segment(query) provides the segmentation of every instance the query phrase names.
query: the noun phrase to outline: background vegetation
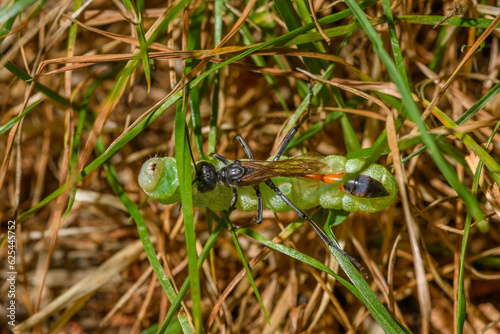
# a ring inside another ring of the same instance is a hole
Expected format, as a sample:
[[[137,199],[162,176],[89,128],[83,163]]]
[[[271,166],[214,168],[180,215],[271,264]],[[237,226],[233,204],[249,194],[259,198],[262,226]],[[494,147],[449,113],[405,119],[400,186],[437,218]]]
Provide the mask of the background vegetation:
[[[16,332],[175,332],[342,333],[347,332],[500,333],[498,198],[500,179],[499,97],[499,10],[494,1],[467,2],[367,0],[363,2],[293,1],[177,1],[173,2],[45,1],[23,0],[2,2],[0,10],[0,117],[2,257],[8,259],[7,220],[17,220]],[[233,137],[242,134],[258,160],[272,155],[308,105],[307,77],[315,87],[311,118],[301,129],[287,155],[315,152],[361,158],[387,166],[398,180],[399,192],[396,203],[376,214],[312,210],[310,216],[336,238],[346,251],[361,261],[369,276],[366,281],[346,259],[325,247],[311,228],[291,213],[264,212],[264,224],[236,231],[228,230],[229,224],[247,225],[255,214],[250,212],[216,213],[192,207],[189,148],[184,136],[187,128],[196,160],[215,152],[233,160],[245,155]],[[153,155],[177,157],[183,204],[163,205],[147,198],[136,182],[141,164]],[[0,301],[6,306],[8,284],[2,284]],[[2,328],[11,328],[2,315]],[[2,260],[3,278],[8,271]]]

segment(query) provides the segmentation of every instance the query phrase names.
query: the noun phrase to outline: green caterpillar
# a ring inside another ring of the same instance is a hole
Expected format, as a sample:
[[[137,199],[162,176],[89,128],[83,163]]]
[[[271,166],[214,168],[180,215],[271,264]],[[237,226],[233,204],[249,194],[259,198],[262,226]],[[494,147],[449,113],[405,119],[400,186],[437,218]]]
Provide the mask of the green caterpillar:
[[[340,209],[353,212],[358,211],[377,212],[385,208],[393,203],[397,194],[397,185],[393,176],[384,166],[373,164],[361,173],[381,183],[387,192],[388,196],[371,198],[354,196],[330,184],[301,177],[273,177],[272,180],[287,197],[301,210],[307,210],[319,206],[329,209]],[[163,204],[172,204],[180,201],[178,176],[175,158],[167,157],[160,158],[156,157],[146,161],[142,167],[138,178],[139,184],[150,197]],[[218,183],[214,190],[204,193],[199,193],[194,181],[193,186],[193,205],[200,208],[209,208],[215,211],[221,211],[229,208],[233,193],[232,188],[226,187]],[[319,160],[328,166],[318,173],[324,174],[333,173],[355,173],[362,168],[364,161],[360,159],[347,159],[342,156],[332,155],[320,158],[307,156],[300,156],[294,158]],[[272,190],[266,185],[262,183],[260,187],[264,207],[274,212],[285,212],[292,209]],[[243,211],[256,211],[258,206],[256,193],[253,187],[237,189],[238,197],[236,208]],[[214,159],[207,162],[214,164],[218,171],[225,166],[221,161]],[[193,180],[196,180],[196,171],[193,164],[191,170]]]

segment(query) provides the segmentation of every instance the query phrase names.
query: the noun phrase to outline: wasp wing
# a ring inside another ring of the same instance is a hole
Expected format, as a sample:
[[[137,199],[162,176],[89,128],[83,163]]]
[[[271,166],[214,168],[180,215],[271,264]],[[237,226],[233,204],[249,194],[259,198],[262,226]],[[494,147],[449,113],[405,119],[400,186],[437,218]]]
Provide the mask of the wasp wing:
[[[240,184],[242,186],[259,183],[264,181],[272,177],[299,177],[307,174],[314,173],[326,167],[326,164],[316,159],[302,159],[299,158],[295,159],[290,159],[279,161],[240,161],[242,166],[248,168],[249,172],[242,176]]]

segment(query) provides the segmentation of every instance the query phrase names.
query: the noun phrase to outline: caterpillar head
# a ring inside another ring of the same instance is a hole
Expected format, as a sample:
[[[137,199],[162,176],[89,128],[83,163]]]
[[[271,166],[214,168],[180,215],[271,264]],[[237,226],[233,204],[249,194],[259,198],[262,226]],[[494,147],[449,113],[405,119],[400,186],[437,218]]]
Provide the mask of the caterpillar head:
[[[146,161],[143,165],[140,172],[138,179],[138,183],[143,189],[147,191],[151,191],[155,189],[162,175],[163,169],[163,164],[160,158],[155,157]]]

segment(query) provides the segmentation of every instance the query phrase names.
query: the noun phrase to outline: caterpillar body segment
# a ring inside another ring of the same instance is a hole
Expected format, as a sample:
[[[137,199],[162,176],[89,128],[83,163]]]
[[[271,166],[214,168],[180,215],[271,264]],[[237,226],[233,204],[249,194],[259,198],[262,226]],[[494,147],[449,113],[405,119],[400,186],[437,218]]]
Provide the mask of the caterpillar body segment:
[[[301,156],[290,159],[299,160],[291,164],[292,168],[303,160],[309,159],[318,160],[324,164],[315,164],[322,166],[321,170],[299,177],[273,177],[272,180],[281,191],[301,210],[306,210],[319,206],[330,209],[342,209],[346,211],[356,211],[377,212],[393,203],[397,194],[397,186],[394,178],[385,167],[376,164],[372,165],[365,170],[355,179],[347,181],[345,185],[331,186],[347,174],[355,173],[362,168],[364,161],[360,159],[347,159],[342,156],[331,155],[324,157]],[[169,204],[179,202],[180,198],[177,169],[175,158],[168,157],[160,158],[156,157],[148,160],[142,167],[139,177],[139,184],[148,195],[163,204]],[[193,204],[200,208],[209,208],[215,211],[227,210],[233,195],[233,189],[222,185],[218,181],[213,190],[202,193],[198,189],[196,180],[193,185]],[[260,187],[264,208],[269,209],[274,212],[286,212],[291,208],[272,190],[262,182]],[[243,211],[257,211],[257,197],[252,186],[237,189],[238,199],[236,208]],[[375,191],[368,192],[368,196],[374,193],[376,197],[366,197],[356,196],[358,190],[352,190],[353,186],[364,185],[367,181],[369,185],[374,183]],[[207,162],[214,165],[217,171],[223,168],[225,164],[218,160],[214,159]],[[191,166],[192,180],[196,179],[196,169]]]

